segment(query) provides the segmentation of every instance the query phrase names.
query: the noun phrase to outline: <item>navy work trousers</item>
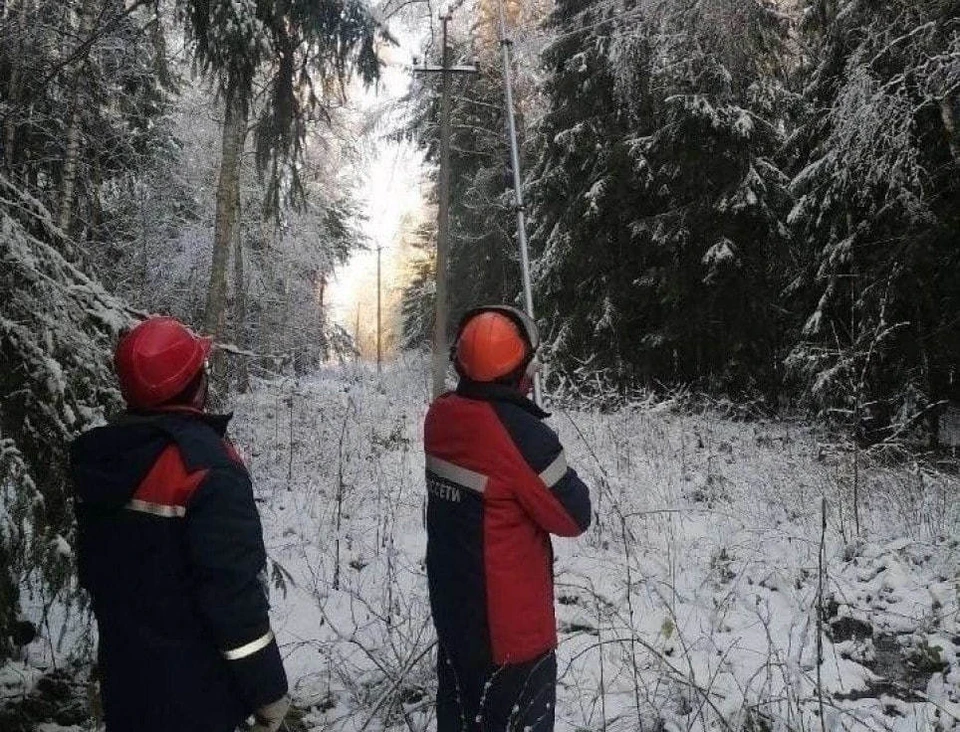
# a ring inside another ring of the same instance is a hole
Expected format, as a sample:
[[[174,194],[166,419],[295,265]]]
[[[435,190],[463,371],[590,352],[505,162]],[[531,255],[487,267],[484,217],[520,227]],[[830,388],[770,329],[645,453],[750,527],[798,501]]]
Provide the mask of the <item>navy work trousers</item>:
[[[497,666],[487,665],[471,668],[452,657],[440,645],[438,652],[437,732],[554,732],[557,665],[555,654],[551,651],[530,662]]]

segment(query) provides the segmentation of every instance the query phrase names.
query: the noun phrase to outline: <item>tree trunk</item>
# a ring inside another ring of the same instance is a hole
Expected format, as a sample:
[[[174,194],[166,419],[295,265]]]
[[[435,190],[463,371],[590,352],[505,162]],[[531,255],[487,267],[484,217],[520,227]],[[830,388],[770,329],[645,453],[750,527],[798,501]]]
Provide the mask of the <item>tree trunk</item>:
[[[72,222],[73,205],[80,149],[80,88],[89,53],[89,49],[76,60],[71,82],[70,95],[70,120],[66,135],[66,145],[58,220],[59,228],[67,233]],[[79,12],[79,28],[78,35],[79,43],[84,43],[91,35],[94,21],[93,0],[83,0]]]
[[[290,280],[288,267],[282,261],[281,265],[282,277],[281,291],[282,295],[281,316],[281,350],[284,359],[285,365],[289,364],[292,368],[284,372],[296,375],[297,351],[290,336],[291,307],[290,302]]]
[[[64,166],[58,218],[58,224],[61,230],[68,232],[72,220],[73,202],[80,143],[79,110],[77,100],[78,95],[76,87],[72,93],[72,110],[66,138],[67,142],[64,161]]]
[[[160,0],[154,0],[154,16],[149,25],[149,30],[155,54],[155,72],[161,86],[169,87],[173,84],[168,61],[166,43],[161,17]]]
[[[960,142],[957,135],[956,122],[952,95],[946,95],[940,102],[941,118],[943,122],[948,141],[949,147],[955,164],[960,165]]]
[[[238,226],[234,240],[234,338],[236,345],[242,348],[246,348],[247,342],[244,336],[247,327],[246,300],[246,283],[244,277],[243,242],[241,227]],[[237,362],[237,391],[242,394],[249,390],[249,378],[248,357],[240,355]],[[240,198],[238,185],[236,205],[238,219],[240,208]]]
[[[139,197],[140,209],[140,227],[141,233],[140,260],[139,264],[140,268],[140,291],[143,295],[148,292],[149,276],[149,247],[146,216],[146,201],[147,195],[145,189],[141,189]]]
[[[261,369],[272,372],[276,364],[272,361],[272,355],[275,349],[275,343],[267,337],[271,333],[275,334],[277,329],[272,326],[271,309],[273,305],[272,298],[260,298],[258,305],[257,344],[256,350],[258,354],[257,362]],[[262,261],[263,271],[262,275],[266,281],[271,283],[271,292],[274,281],[273,242],[274,228],[267,219],[261,217],[260,226],[260,243],[263,253]]]
[[[103,184],[101,168],[99,162],[94,161],[91,172],[91,186],[90,219],[87,234],[87,244],[98,239],[100,234],[100,230],[103,220],[103,210],[101,193]]]
[[[9,73],[9,108],[4,123],[4,166],[8,174],[12,174],[16,159],[16,144],[17,122],[20,112],[19,107],[22,101],[23,55],[25,46],[24,37],[26,32],[28,8],[31,4],[30,0],[21,0],[17,14],[17,32],[16,51],[10,56],[11,66]],[[2,16],[6,19],[12,11],[12,7],[6,7]]]
[[[227,267],[237,221],[240,169],[241,158],[246,134],[247,110],[233,84],[227,94],[223,128],[221,162],[217,193],[214,240],[210,275],[204,317],[204,332],[215,337],[222,335],[226,307]]]
[[[326,275],[321,275],[319,281],[319,306],[318,311],[319,315],[318,330],[318,359],[317,368],[328,358],[328,347],[326,335],[326,331],[325,292],[327,284],[327,279]]]

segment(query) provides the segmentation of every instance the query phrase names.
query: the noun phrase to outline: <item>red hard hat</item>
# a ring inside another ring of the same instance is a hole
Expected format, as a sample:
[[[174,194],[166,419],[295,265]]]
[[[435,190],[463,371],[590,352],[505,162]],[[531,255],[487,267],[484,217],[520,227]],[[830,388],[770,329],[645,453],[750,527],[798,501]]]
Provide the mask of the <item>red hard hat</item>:
[[[145,409],[161,405],[180,394],[201,371],[212,347],[212,339],[198,336],[173,317],[154,317],[142,322],[121,337],[114,356],[114,362],[123,396],[129,406],[135,409]]]
[[[488,382],[507,376],[529,361],[539,344],[539,338],[534,322],[519,310],[505,306],[486,306],[468,312],[462,319],[454,349],[454,359],[459,371],[473,381]]]

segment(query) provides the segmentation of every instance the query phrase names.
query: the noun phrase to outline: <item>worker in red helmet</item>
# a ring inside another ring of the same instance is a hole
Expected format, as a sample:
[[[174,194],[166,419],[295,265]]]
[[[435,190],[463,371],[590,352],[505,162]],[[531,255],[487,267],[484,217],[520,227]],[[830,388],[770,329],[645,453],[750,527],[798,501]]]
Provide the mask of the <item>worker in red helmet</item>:
[[[541,421],[548,415],[528,398],[540,339],[535,323],[521,311],[507,306],[488,306],[469,311],[461,321],[451,355],[460,378],[456,391],[439,397],[429,408],[424,427],[427,491],[427,571],[432,614],[438,637],[437,732],[551,732],[554,726],[557,639],[554,610],[551,533],[572,538],[587,530],[591,516],[589,491],[573,469],[568,467],[557,435]]]
[[[75,488],[80,582],[89,591],[98,625],[101,692],[107,732],[231,732],[252,714],[257,732],[278,730],[288,707],[287,680],[269,620],[264,545],[249,474],[225,436],[229,417],[205,412],[208,385],[206,367],[212,340],[198,336],[172,317],[156,317],[145,320],[120,338],[114,362],[127,412],[109,424],[84,433],[71,445],[71,470]]]

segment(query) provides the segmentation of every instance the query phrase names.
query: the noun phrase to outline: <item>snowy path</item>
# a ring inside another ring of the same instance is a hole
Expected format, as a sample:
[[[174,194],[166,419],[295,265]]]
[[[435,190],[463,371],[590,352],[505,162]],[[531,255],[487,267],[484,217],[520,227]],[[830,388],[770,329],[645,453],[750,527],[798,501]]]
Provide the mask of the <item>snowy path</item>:
[[[581,540],[556,540],[560,681],[557,730],[818,729],[817,640],[818,558],[822,494],[829,502],[824,587],[825,625],[821,682],[827,730],[929,730],[958,728],[958,530],[957,481],[914,469],[862,468],[859,476],[861,537],[853,539],[851,456],[824,452],[811,432],[797,425],[745,424],[698,416],[681,416],[664,406],[604,415],[556,411],[551,422],[566,444],[568,458],[592,487],[597,520]],[[234,436],[250,463],[262,512],[274,579],[274,617],[306,730],[432,730],[432,633],[426,594],[420,425],[427,401],[427,377],[412,363],[384,373],[330,371],[312,379],[268,384],[238,402]]]

